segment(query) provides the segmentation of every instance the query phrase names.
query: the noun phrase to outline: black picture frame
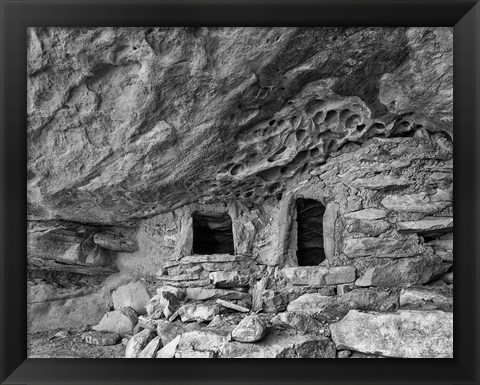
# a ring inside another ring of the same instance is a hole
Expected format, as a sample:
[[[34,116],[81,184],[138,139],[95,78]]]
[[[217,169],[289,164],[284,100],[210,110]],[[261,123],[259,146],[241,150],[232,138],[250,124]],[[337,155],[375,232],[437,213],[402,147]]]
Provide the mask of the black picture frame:
[[[479,337],[479,248],[480,244],[479,213],[480,180],[479,176],[480,128],[479,108],[480,104],[480,3],[472,0],[404,0],[384,1],[338,0],[334,1],[278,0],[219,1],[215,0],[139,1],[48,1],[0,0],[1,50],[1,172],[0,177],[1,319],[0,382],[4,384],[262,384],[478,384],[480,376]],[[188,360],[26,359],[26,101],[26,26],[148,26],[176,26],[454,26],[454,207],[455,227],[454,234],[455,274],[454,305],[454,359],[317,360],[312,359],[256,360]]]

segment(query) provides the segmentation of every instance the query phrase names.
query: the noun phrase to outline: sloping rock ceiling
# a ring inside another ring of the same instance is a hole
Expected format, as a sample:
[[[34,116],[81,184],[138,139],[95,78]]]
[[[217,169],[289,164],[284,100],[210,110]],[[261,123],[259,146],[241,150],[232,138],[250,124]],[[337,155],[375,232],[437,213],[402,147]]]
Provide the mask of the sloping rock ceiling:
[[[61,220],[94,225],[126,225],[193,202],[238,201],[262,202],[265,197],[280,194],[286,181],[325,162],[331,152],[350,142],[361,143],[373,136],[407,136],[416,131],[441,132],[448,138],[452,138],[452,28],[402,28],[103,28],[99,29],[29,28],[28,33],[28,216],[31,221]]]

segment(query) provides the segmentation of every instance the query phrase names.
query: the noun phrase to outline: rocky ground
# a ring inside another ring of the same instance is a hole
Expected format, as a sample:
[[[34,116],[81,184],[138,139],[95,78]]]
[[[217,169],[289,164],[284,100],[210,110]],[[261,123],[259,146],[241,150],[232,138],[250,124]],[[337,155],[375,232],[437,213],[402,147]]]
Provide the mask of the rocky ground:
[[[109,346],[104,346],[88,344],[81,338],[87,328],[80,328],[78,329],[57,329],[43,332],[29,333],[27,341],[27,350],[29,358],[122,358],[124,355],[124,347],[120,344]]]
[[[244,292],[227,289],[203,289],[191,291],[166,285],[159,287],[154,295],[149,296],[155,285],[116,276],[117,282],[131,281],[117,287],[112,293],[113,308],[105,314],[97,325],[84,325],[77,328],[52,330],[28,334],[28,355],[32,358],[52,357],[59,358],[314,358],[370,358],[393,357],[447,357],[451,355],[452,339],[453,286],[441,280],[432,285],[394,291],[382,291],[375,289],[354,287],[339,296],[328,296],[317,293],[305,294],[288,304],[287,308],[278,312],[252,311],[247,302],[230,298],[244,298]],[[380,313],[368,309],[381,309]]]

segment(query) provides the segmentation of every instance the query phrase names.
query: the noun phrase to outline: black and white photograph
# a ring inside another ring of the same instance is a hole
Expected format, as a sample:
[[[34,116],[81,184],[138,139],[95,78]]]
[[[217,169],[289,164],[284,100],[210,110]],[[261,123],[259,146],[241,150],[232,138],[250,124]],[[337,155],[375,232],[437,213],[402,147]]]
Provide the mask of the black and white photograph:
[[[453,27],[47,27],[33,26],[26,29],[27,56],[27,357],[33,358],[453,358]]]

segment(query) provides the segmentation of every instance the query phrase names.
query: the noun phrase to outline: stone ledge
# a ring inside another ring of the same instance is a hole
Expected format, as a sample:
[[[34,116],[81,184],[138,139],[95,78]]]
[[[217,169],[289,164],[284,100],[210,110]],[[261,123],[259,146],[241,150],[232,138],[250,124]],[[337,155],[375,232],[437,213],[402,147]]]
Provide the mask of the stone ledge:
[[[329,269],[321,266],[300,266],[298,267],[290,267],[282,269],[282,274],[288,282],[294,285],[302,285],[316,287],[334,285],[345,283],[350,283],[355,281],[356,273],[355,268],[351,266],[344,266],[334,267]]]

